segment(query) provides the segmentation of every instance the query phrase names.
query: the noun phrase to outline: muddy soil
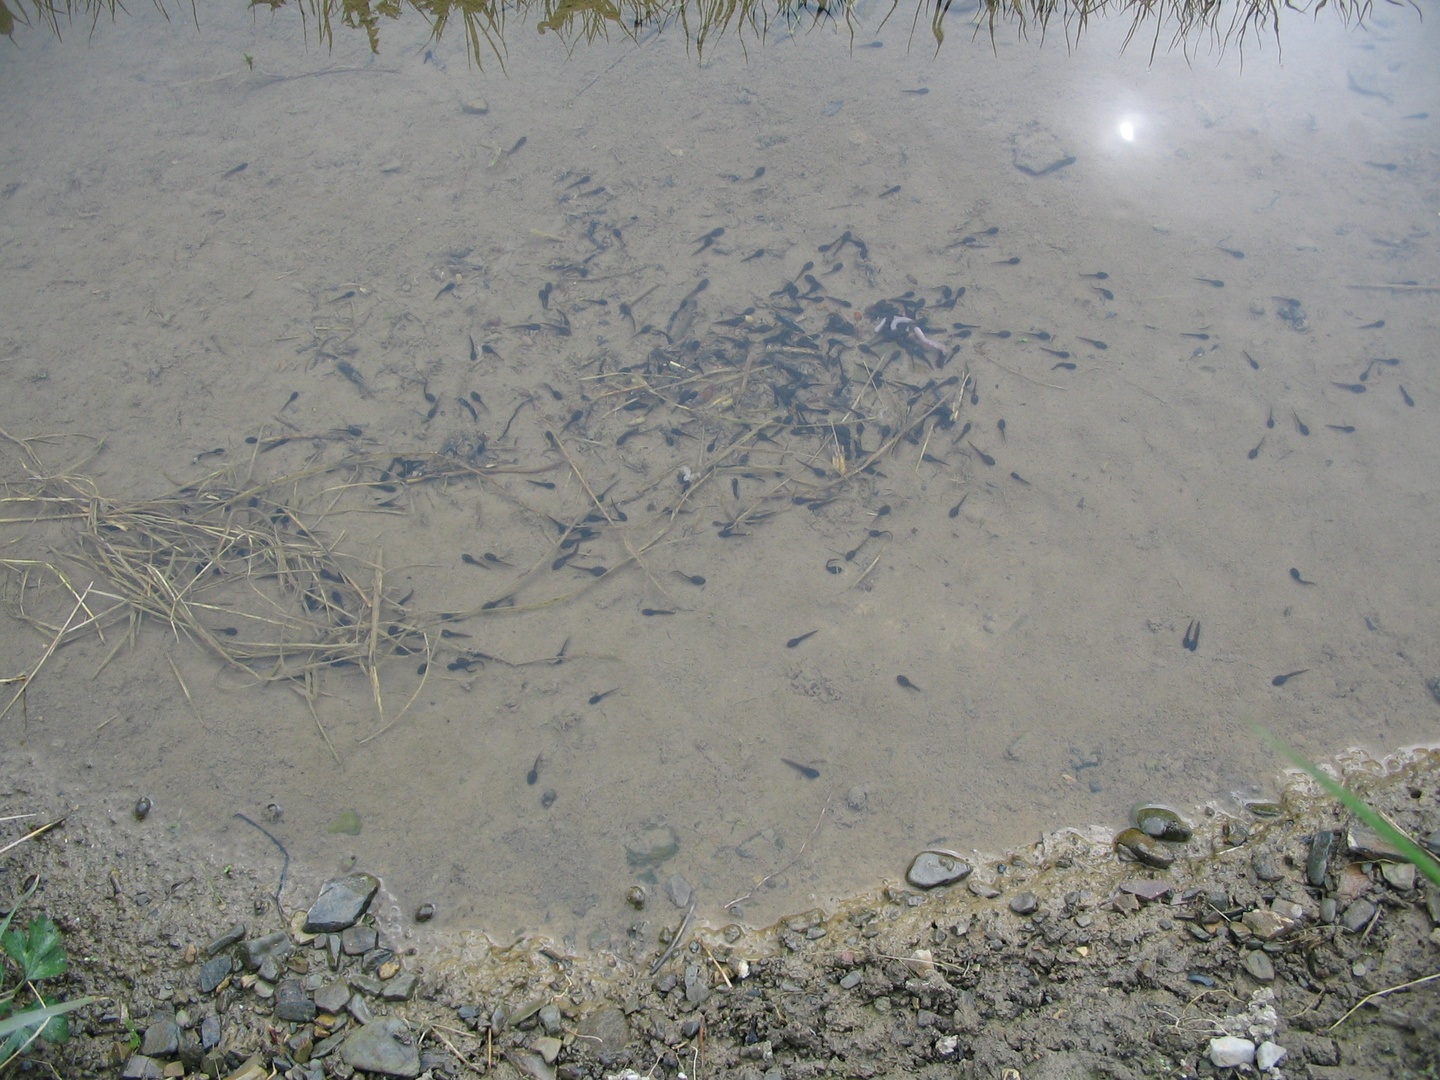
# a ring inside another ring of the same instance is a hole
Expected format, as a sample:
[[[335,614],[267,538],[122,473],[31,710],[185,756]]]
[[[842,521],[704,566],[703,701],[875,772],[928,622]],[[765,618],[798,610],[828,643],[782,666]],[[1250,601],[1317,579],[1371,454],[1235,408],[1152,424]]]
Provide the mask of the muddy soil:
[[[62,1046],[33,1045],[22,1071],[66,1077],[175,1076],[312,1078],[357,1076],[349,1037],[374,1017],[399,1017],[398,1043],[415,1051],[397,1074],[569,1080],[623,1076],[791,1080],[825,1075],[1046,1078],[1215,1075],[1210,1040],[1225,1033],[1284,1048],[1275,1075],[1323,1078],[1435,1077],[1440,1062],[1440,896],[1405,865],[1376,859],[1344,808],[1294,783],[1272,817],[1201,811],[1193,840],[1165,848],[1174,865],[1160,870],[1116,857],[1112,829],[1059,830],[1030,847],[979,861],[968,883],[927,893],[897,884],[833,911],[801,912],[763,931],[693,925],[663,964],[655,964],[683,915],[658,889],[650,894],[625,947],[593,956],[571,956],[541,937],[499,944],[473,933],[428,932],[381,891],[360,923],[378,930],[378,950],[337,957],[299,927],[321,881],[288,881],[276,907],[278,866],[242,867],[187,845],[131,808],[72,802],[20,752],[9,752],[2,773],[6,842],[64,814],[64,823],[6,853],[0,884],[7,910],[38,873],[41,883],[17,920],[45,912],[60,926],[71,965],[48,989],[62,1000],[92,994],[98,1001],[72,1015],[72,1037]],[[1412,836],[1434,842],[1440,825],[1440,754],[1429,751],[1400,762],[1350,761],[1350,783]],[[214,941],[239,924],[248,940],[288,932],[296,947],[279,972],[325,1004],[338,977],[354,991],[351,1004],[306,1023],[279,1020],[275,985],[241,965],[242,946]],[[231,954],[236,970],[212,992],[201,991],[203,962]],[[1316,833],[1335,833],[1334,854],[1317,870],[1311,855]]]

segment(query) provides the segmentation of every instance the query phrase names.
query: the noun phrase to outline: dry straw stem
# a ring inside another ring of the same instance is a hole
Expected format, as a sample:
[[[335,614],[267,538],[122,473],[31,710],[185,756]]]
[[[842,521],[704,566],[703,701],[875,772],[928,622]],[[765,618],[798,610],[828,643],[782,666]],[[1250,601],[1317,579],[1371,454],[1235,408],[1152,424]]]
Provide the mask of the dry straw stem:
[[[1430,975],[1386,988],[1368,995],[1363,998],[1345,1014],[1326,1030],[1333,1031],[1360,1009],[1372,1001],[1396,992],[1431,982],[1440,979],[1440,971]]]
[[[389,656],[431,651],[421,617],[412,616],[385,589],[381,557],[370,563],[344,555],[311,528],[301,495],[304,482],[378,467],[371,461],[351,459],[262,483],[233,483],[230,472],[216,472],[163,498],[133,503],[112,502],[72,469],[50,474],[27,442],[0,434],[21,452],[26,478],[10,484],[4,503],[29,511],[8,521],[32,525],[59,520],[74,529],[73,548],[64,557],[98,579],[78,592],[61,560],[0,559],[18,582],[14,603],[18,615],[55,634],[41,665],[63,641],[118,625],[125,629],[100,669],[149,621],[165,625],[175,639],[195,642],[252,682],[287,682],[307,688],[302,695],[313,701],[313,676],[328,667],[358,666],[368,674],[380,712],[378,665]],[[29,599],[48,575],[75,596],[74,609],[57,629],[28,610]],[[479,472],[469,466],[426,455],[406,482]],[[192,696],[171,660],[177,681]],[[24,679],[27,685],[39,670],[39,663]]]
[[[0,714],[0,720],[4,719],[17,700],[26,694],[27,690],[33,683],[36,676],[70,630],[75,616],[84,606],[85,599],[90,590],[88,586],[77,598],[76,602],[65,622],[56,633],[49,646],[30,672],[19,678],[20,686]]]
[[[0,848],[0,855],[4,854],[23,843],[40,836],[61,824],[69,816],[66,814],[44,825],[40,826],[23,836]],[[21,815],[25,816],[35,816],[33,815]]]

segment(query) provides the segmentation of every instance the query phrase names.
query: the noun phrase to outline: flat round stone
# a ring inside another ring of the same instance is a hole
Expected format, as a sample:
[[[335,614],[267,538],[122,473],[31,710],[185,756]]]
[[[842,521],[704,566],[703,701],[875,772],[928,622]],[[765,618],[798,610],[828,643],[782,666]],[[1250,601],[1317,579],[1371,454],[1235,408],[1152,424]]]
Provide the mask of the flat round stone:
[[[628,864],[632,866],[653,866],[664,862],[675,855],[678,851],[679,844],[678,837],[673,828],[667,825],[651,824],[640,828],[625,844]]]
[[[971,874],[972,868],[954,853],[935,850],[925,850],[915,857],[906,873],[906,880],[916,888],[926,889],[953,884],[963,880]]]

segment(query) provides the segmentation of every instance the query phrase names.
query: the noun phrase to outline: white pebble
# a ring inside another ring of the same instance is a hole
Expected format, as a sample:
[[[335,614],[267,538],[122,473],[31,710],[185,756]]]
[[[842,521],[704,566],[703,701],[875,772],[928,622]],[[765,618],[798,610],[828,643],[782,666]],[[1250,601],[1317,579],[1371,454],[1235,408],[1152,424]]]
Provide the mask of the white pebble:
[[[1255,1043],[1248,1039],[1231,1036],[1224,1036],[1211,1039],[1208,1049],[1208,1054],[1213,1065],[1218,1068],[1228,1068],[1251,1064],[1255,1061],[1256,1051]]]
[[[1288,1054],[1288,1050],[1271,1041],[1265,1041],[1260,1044],[1255,1053],[1255,1062],[1258,1069],[1265,1071],[1275,1067]]]

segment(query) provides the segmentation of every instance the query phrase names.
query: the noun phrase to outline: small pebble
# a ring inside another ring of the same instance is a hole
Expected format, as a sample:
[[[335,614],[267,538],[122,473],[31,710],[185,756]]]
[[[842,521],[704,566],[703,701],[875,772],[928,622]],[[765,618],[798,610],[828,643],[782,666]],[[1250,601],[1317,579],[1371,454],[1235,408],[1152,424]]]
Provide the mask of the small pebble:
[[[1288,1054],[1288,1050],[1271,1041],[1264,1041],[1256,1049],[1255,1065],[1260,1071],[1264,1072],[1276,1067],[1279,1063]]]
[[[1273,856],[1265,853],[1257,853],[1253,859],[1252,864],[1256,877],[1262,882],[1272,882],[1280,880],[1285,874]]]
[[[1352,933],[1359,932],[1369,923],[1376,913],[1376,906],[1368,900],[1358,899],[1347,906],[1340,919],[1341,925]]]
[[[1392,888],[1402,892],[1407,892],[1413,889],[1415,885],[1416,871],[1415,865],[1409,862],[1401,863],[1386,862],[1381,864],[1381,872],[1384,879]]]
[[[422,923],[430,921],[436,913],[435,904],[427,902],[420,905],[415,912],[415,922]]]

